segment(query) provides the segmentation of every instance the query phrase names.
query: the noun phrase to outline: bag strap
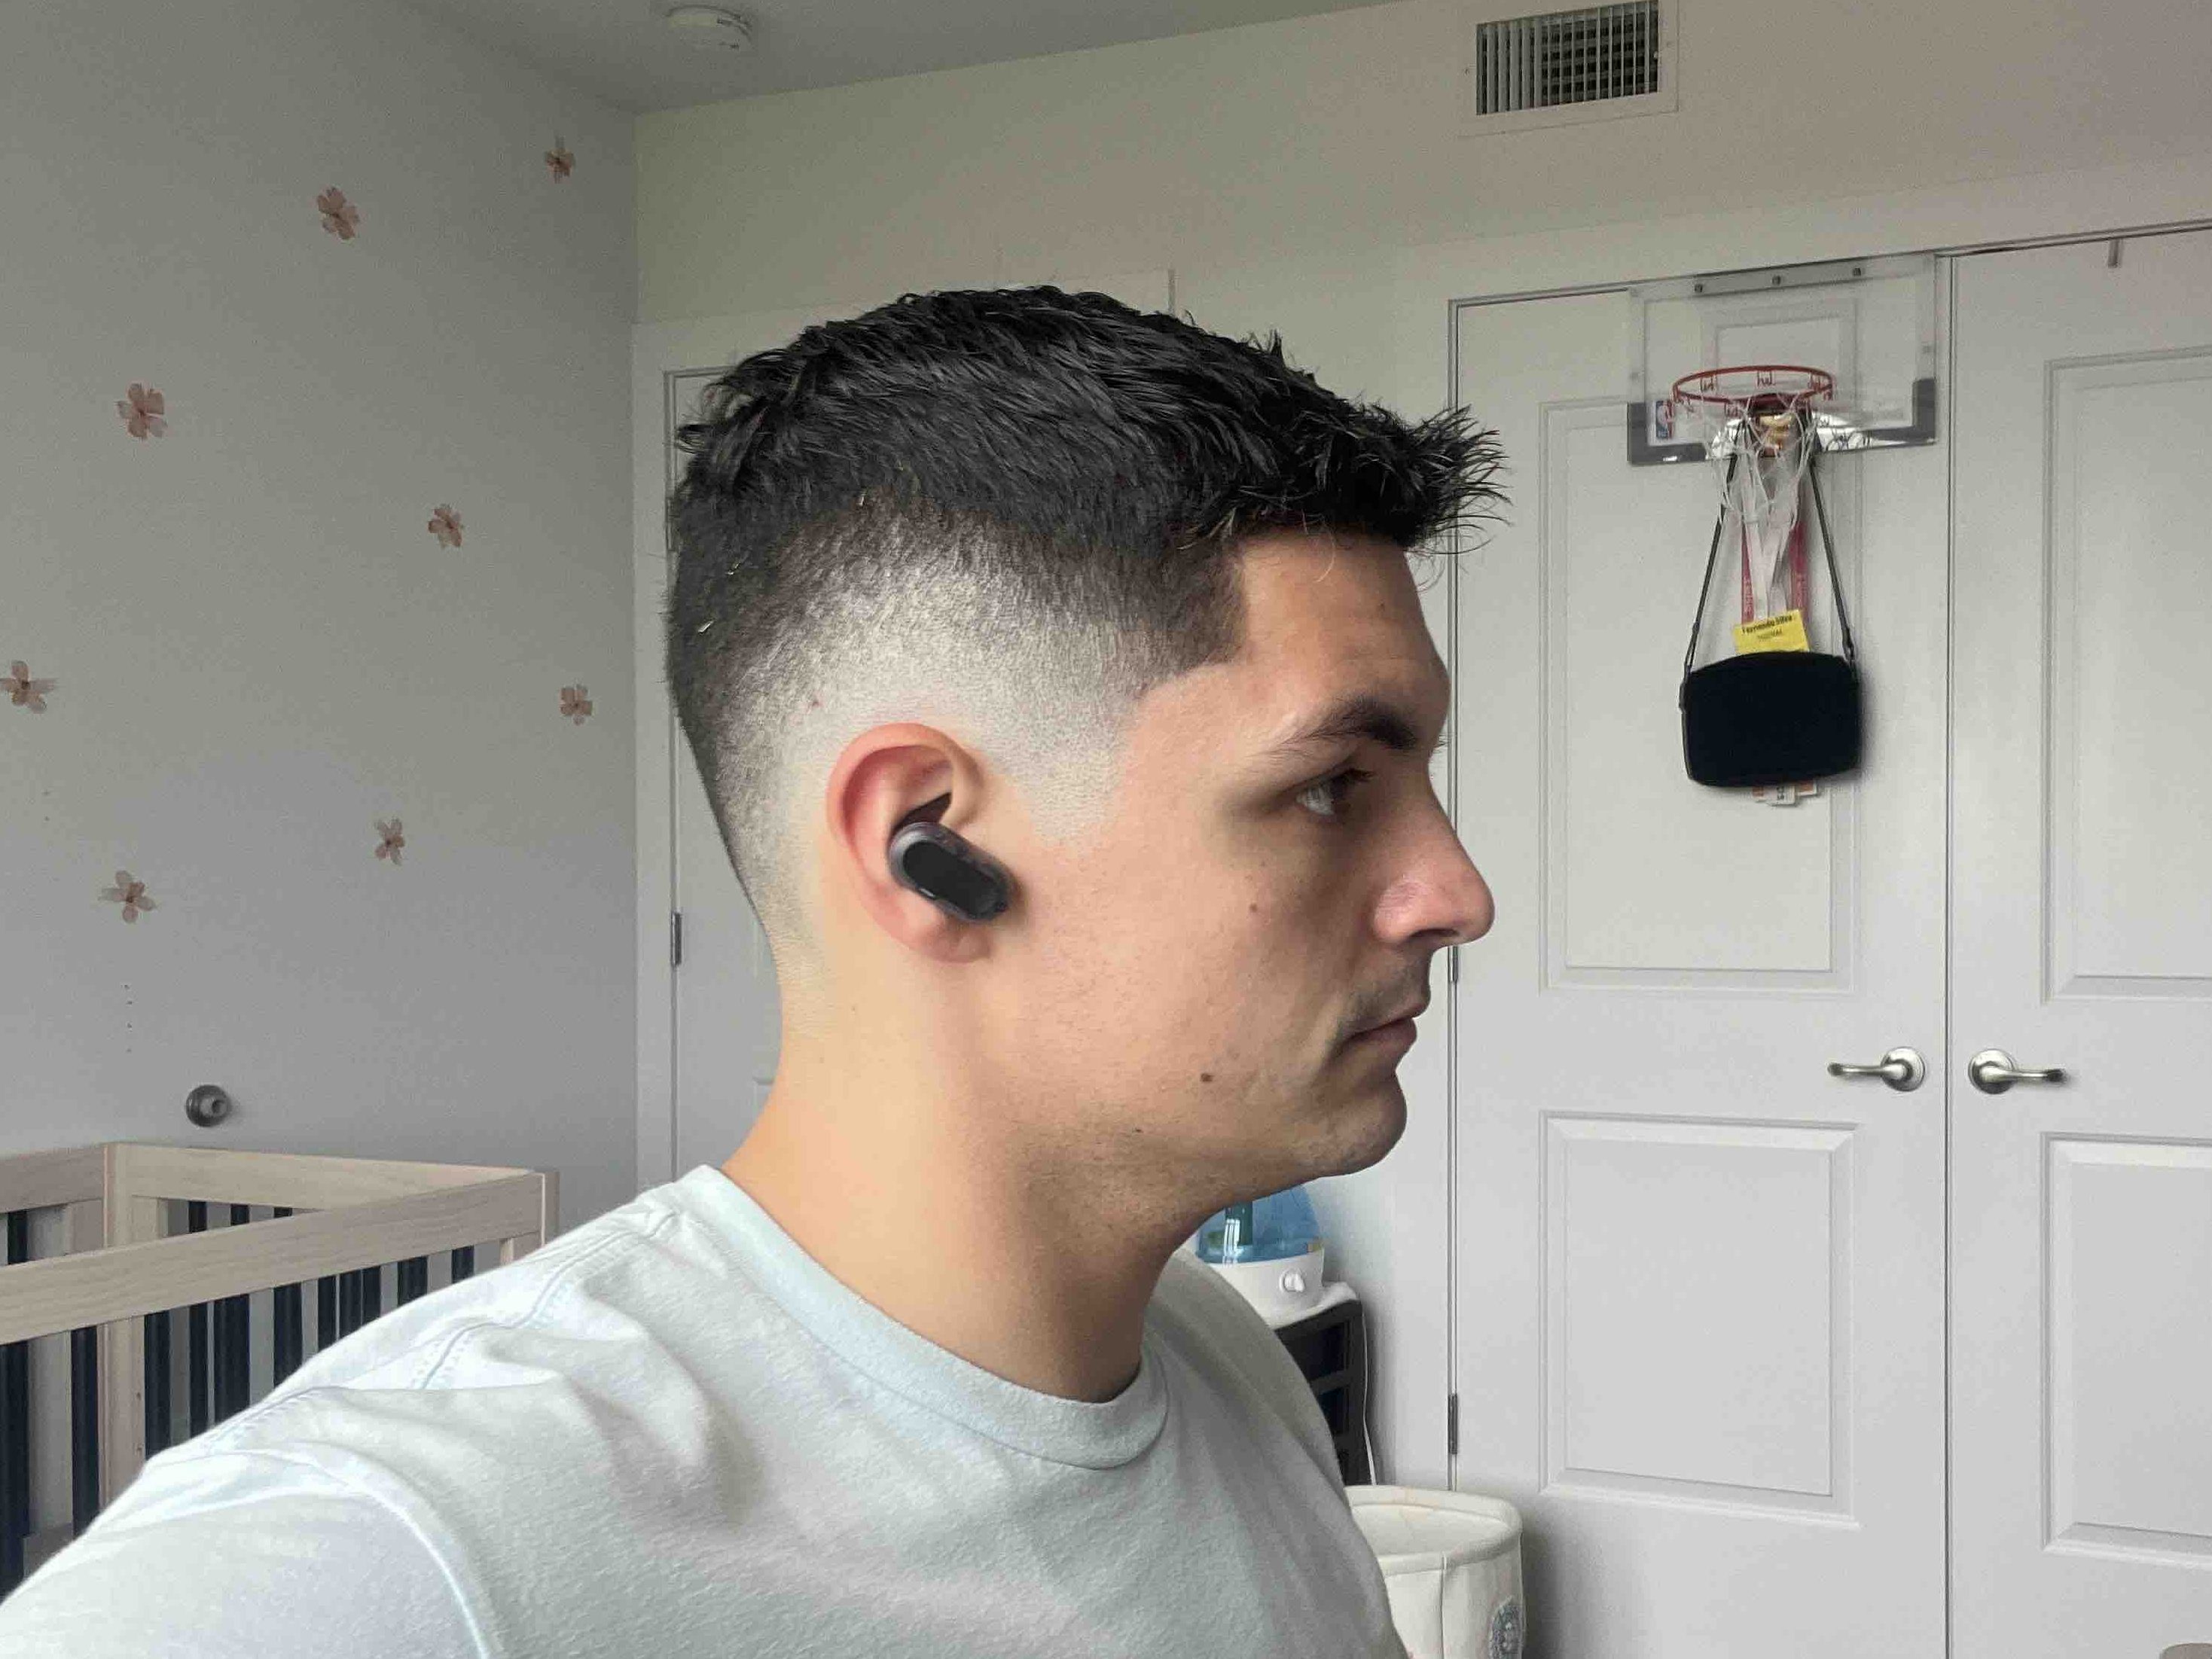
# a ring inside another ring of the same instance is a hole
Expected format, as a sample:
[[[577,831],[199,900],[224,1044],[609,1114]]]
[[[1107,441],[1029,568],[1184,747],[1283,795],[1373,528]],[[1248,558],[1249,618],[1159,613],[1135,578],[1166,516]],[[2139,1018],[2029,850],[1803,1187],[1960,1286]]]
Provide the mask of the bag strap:
[[[1705,580],[1683,665],[1685,679],[1692,671],[1691,666],[1702,627],[1703,616],[1717,562],[1718,546],[1728,514],[1728,504],[1736,469],[1741,460],[1741,453],[1732,451],[1723,487],[1721,502],[1713,532]]]
[[[1819,445],[1815,442],[1807,459],[1807,475],[1820,524],[1825,552],[1831,575],[1832,589],[1843,634],[1846,659],[1856,667],[1856,650],[1841,582],[1833,556],[1833,546],[1818,477]]]
[[[1856,649],[1842,586],[1834,559],[1833,544],[1817,475],[1818,444],[1808,433],[1805,441],[1814,445],[1807,457],[1807,479],[1810,485],[1844,640],[1846,659],[1856,666]],[[1741,452],[1733,452],[1722,489],[1722,502],[1716,520],[1698,605],[1682,666],[1685,678],[1690,674],[1717,562],[1718,548],[1728,515],[1728,505],[1735,471],[1741,459]]]

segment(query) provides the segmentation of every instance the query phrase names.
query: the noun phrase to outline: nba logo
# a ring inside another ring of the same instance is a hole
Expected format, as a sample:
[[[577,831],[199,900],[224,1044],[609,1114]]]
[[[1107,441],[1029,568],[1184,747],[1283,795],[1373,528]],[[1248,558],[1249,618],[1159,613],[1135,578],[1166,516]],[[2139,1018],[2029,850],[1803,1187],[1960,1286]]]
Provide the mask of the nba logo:
[[[1654,437],[1658,442],[1672,441],[1674,435],[1674,413],[1671,398],[1654,400],[1652,406],[1652,421]]]

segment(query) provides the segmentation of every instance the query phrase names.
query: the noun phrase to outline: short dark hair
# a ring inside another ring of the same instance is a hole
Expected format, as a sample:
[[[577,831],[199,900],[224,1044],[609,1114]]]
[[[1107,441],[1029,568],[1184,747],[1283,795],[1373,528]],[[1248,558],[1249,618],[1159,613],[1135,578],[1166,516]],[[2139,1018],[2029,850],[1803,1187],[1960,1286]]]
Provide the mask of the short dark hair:
[[[690,459],[670,498],[666,669],[671,691],[736,874],[768,934],[787,987],[794,957],[813,968],[797,847],[823,773],[861,726],[801,738],[811,711],[840,699],[844,719],[927,719],[945,698],[939,678],[971,677],[954,702],[965,710],[1000,698],[1010,720],[1030,722],[1027,743],[972,732],[1019,777],[1016,750],[1061,757],[1083,737],[1114,750],[1127,715],[1158,684],[1241,652],[1246,623],[1236,555],[1243,538],[1279,530],[1361,532],[1410,550],[1492,512],[1497,439],[1457,407],[1417,423],[1329,392],[1285,361],[1279,335],[1236,342],[1168,313],[1142,313],[1107,295],[1042,288],[909,294],[857,318],[810,325],[787,345],[744,357],[716,380],[675,438]]]

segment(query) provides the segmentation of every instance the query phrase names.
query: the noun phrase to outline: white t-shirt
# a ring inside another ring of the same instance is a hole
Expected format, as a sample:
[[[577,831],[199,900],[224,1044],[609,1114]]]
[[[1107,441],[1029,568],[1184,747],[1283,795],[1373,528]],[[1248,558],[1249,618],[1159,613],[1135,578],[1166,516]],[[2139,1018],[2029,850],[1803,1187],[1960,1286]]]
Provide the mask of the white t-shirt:
[[[1109,1401],[1075,1401],[1013,1384],[925,1340],[836,1280],[716,1166],[702,1164],[520,1259],[399,1307],[309,1359],[262,1401],[159,1455],[95,1522],[0,1603],[0,1650],[13,1659],[149,1659],[158,1655],[380,1659],[723,1659],[930,1656],[930,1659],[1403,1658],[1377,1560],[1352,1519],[1318,1405],[1266,1322],[1208,1267],[1178,1251],[1148,1305],[1137,1378]]]

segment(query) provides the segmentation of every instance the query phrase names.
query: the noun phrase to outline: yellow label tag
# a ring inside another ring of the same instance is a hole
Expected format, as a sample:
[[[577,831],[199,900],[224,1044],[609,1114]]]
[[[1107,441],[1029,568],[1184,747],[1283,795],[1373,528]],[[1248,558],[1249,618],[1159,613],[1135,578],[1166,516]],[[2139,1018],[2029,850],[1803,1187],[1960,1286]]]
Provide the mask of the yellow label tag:
[[[1809,645],[1804,627],[1802,611],[1791,609],[1765,618],[1736,626],[1735,633],[1739,653],[1772,651],[1809,651]]]

